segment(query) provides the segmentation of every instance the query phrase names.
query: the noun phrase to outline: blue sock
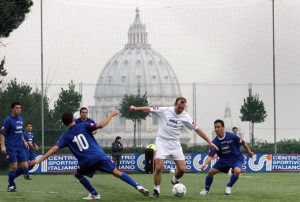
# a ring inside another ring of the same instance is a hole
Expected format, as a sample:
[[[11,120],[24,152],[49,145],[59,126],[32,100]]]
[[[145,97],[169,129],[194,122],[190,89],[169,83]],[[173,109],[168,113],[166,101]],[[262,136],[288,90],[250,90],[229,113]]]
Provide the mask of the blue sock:
[[[8,176],[8,182],[9,186],[14,186],[15,184],[14,180],[16,176],[16,172],[13,171],[9,171]]]
[[[238,180],[239,176],[233,175],[232,175],[229,182],[228,181],[227,187],[232,187],[237,180]]]
[[[138,183],[135,182],[128,174],[124,173],[122,173],[120,177],[120,179],[129,184],[135,188],[137,188],[138,184]]]
[[[205,190],[208,191],[209,191],[211,185],[213,181],[213,177],[211,176],[207,176],[205,182]]]
[[[28,176],[29,176],[30,173],[28,172],[35,166],[30,165],[32,166],[28,166],[28,169],[25,171],[24,172],[25,175]]]
[[[24,172],[22,168],[20,167],[18,167],[16,171],[16,175],[15,178],[23,174]]]
[[[93,195],[98,195],[98,193],[95,189],[91,184],[87,178],[83,177],[78,181]]]

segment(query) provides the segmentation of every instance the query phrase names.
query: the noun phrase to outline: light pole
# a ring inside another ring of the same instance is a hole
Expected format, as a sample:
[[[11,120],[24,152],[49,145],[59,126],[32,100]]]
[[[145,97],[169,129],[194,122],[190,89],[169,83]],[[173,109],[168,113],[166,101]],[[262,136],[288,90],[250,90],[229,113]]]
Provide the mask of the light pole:
[[[276,131],[277,133],[276,127],[277,129],[276,122],[276,77],[275,54],[275,0],[272,0],[272,38],[273,56],[273,97],[274,115],[274,151],[275,155],[277,152],[277,148]]]
[[[43,65],[43,0],[41,0],[40,2],[40,6],[41,24],[41,43],[41,124],[42,142],[42,152],[44,155],[45,150],[44,139],[44,85],[43,70],[44,72]]]

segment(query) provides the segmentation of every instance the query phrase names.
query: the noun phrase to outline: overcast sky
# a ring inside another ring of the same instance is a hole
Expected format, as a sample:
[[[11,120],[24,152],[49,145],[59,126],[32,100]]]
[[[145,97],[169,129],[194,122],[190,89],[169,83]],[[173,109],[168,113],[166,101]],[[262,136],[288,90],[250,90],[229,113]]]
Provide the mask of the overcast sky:
[[[83,83],[83,105],[89,106],[94,104],[93,98],[96,82],[106,62],[127,43],[127,34],[129,26],[134,21],[136,5],[139,5],[141,18],[149,34],[148,41],[154,49],[166,58],[174,69],[182,86],[183,95],[192,101],[191,87],[188,83],[200,83],[197,87],[197,123],[208,131],[212,131],[212,122],[217,118],[222,118],[227,104],[231,107],[234,118],[243,131],[248,135],[248,124],[239,122],[239,109],[248,93],[247,88],[249,82],[253,82],[253,92],[260,94],[260,98],[264,100],[268,114],[266,122],[257,126],[257,136],[261,139],[273,140],[273,133],[272,42],[272,0],[189,0],[185,1],[173,0],[164,1],[160,0],[143,1],[125,0],[43,0],[44,72],[44,77],[47,83],[51,83],[47,94],[52,101],[56,101],[60,88],[71,80]],[[277,98],[277,123],[279,139],[288,138],[299,138],[300,128],[299,124],[300,82],[300,39],[299,35],[300,27],[300,2],[295,0],[276,0],[275,19],[276,64]],[[17,78],[17,80],[29,83],[34,87],[40,87],[41,62],[40,57],[40,1],[34,0],[34,5],[21,26],[11,33],[10,37],[2,40],[6,47],[1,47],[0,56],[6,58],[7,79]]]

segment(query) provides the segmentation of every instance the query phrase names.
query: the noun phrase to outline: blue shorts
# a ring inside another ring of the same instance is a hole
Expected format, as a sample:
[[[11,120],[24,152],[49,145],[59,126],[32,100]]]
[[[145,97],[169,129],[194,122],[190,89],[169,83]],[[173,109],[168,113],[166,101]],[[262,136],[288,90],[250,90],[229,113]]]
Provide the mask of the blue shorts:
[[[36,156],[36,155],[33,149],[32,148],[28,150],[26,148],[27,159],[30,161],[35,160]]]
[[[11,163],[16,162],[23,162],[28,161],[27,152],[26,154],[26,149],[23,147],[17,147],[15,148],[7,148],[6,153],[6,157],[7,161]]]
[[[87,166],[83,165],[84,166],[78,166],[77,171],[78,174],[87,176],[91,178],[92,178],[95,173],[97,170],[100,171],[108,173],[112,173],[115,168],[116,168],[116,164],[113,162],[107,156],[106,158],[98,161],[92,164]]]
[[[230,162],[226,162],[218,160],[214,166],[212,167],[215,169],[219,170],[219,171],[227,173],[230,169],[230,168],[234,168],[238,167],[238,168],[242,169],[243,161]]]

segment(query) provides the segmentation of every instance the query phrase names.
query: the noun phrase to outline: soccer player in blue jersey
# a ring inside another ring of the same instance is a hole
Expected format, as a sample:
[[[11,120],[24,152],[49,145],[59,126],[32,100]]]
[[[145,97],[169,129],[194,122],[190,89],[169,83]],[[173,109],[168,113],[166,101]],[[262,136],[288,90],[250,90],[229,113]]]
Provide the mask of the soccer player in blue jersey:
[[[215,165],[208,172],[205,182],[205,189],[200,192],[201,195],[205,195],[208,194],[211,185],[213,181],[213,176],[219,172],[223,172],[227,173],[230,168],[234,169],[233,170],[233,174],[230,179],[225,189],[225,194],[230,196],[232,187],[238,179],[241,171],[244,159],[242,152],[241,153],[240,148],[241,144],[245,148],[248,154],[251,158],[255,154],[251,150],[249,146],[239,136],[229,132],[226,132],[224,126],[224,122],[218,119],[214,123],[215,132],[217,136],[212,142],[219,147],[219,151],[217,151],[212,148],[211,147],[207,158],[201,167],[202,171],[206,168],[209,162],[211,161],[215,154],[217,154],[219,158]]]
[[[85,176],[92,177],[97,170],[109,173],[119,178],[132,186],[140,192],[145,196],[149,196],[149,191],[137,183],[127,174],[122,172],[117,169],[115,164],[108,158],[104,152],[100,147],[93,136],[92,132],[98,129],[102,128],[107,125],[114,116],[118,115],[118,111],[112,110],[107,117],[98,124],[91,123],[87,123],[75,124],[75,120],[72,113],[64,113],[62,116],[62,120],[63,124],[67,126],[68,130],[63,133],[58,140],[55,146],[50,149],[47,153],[37,160],[33,161],[33,163],[39,163],[45,160],[60,149],[66,147],[68,147],[76,158],[78,159],[78,166],[77,170],[74,174],[74,177],[78,179],[81,184],[90,192],[88,196],[82,199],[91,200],[96,199],[100,199],[100,194],[96,190],[90,183]]]
[[[80,117],[75,120],[76,124],[82,123],[85,122],[92,123],[96,124],[94,120],[90,118],[88,118],[88,109],[86,107],[82,107],[80,110]],[[96,130],[92,132],[94,136],[97,132]]]
[[[80,110],[80,117],[75,120],[76,124],[85,122],[92,123],[96,124],[94,120],[90,118],[88,118],[88,109],[86,107],[82,107]]]
[[[39,146],[36,144],[34,134],[32,132],[32,125],[31,123],[27,123],[26,126],[24,133],[23,131],[23,136],[25,140],[28,144],[29,145],[29,149],[27,151],[27,156],[29,161],[35,160],[36,156],[36,155],[35,151],[39,151]],[[29,177],[29,170],[33,168],[33,166],[29,166],[28,171],[24,175],[24,179],[29,180],[31,180],[30,175]]]
[[[28,143],[24,140],[23,135],[23,119],[20,115],[21,111],[21,103],[16,101],[11,104],[11,114],[4,121],[2,128],[1,142],[5,144],[1,144],[1,152],[6,154],[6,158],[10,164],[10,170],[8,174],[8,185],[7,192],[15,192],[16,190],[15,178],[21,174],[26,173],[28,169],[28,161],[26,151],[28,148]],[[21,167],[18,168],[18,162],[20,162]]]

